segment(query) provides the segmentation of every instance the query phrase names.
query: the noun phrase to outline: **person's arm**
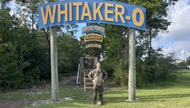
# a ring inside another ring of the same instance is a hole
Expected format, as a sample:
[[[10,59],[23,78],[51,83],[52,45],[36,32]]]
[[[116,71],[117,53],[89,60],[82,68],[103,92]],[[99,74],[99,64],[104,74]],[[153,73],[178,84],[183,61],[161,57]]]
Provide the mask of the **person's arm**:
[[[104,77],[103,75],[104,80],[107,79],[108,75],[106,71],[104,69],[103,73],[104,71]]]
[[[94,70],[90,71],[90,73],[88,75],[88,77],[92,80],[93,80],[94,72]]]

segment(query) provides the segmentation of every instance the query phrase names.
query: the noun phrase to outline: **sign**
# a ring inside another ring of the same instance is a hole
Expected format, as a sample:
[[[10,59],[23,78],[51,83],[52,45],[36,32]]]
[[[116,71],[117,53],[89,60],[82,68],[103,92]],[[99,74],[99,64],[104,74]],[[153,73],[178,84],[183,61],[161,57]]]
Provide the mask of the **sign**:
[[[86,44],[85,45],[85,49],[94,48],[102,49],[102,44],[100,43],[88,43]]]
[[[99,42],[103,42],[103,36],[99,34],[95,34],[93,33],[91,34],[86,34],[84,37],[84,42],[94,42],[92,41]]]
[[[105,35],[105,28],[104,28],[100,26],[96,26],[92,25],[94,26],[90,26],[84,27],[82,29],[82,34],[87,33],[93,33],[94,32],[99,33],[103,35]]]
[[[66,24],[85,23],[101,23],[119,25],[123,26],[130,27],[142,30],[146,30],[146,9],[142,7],[124,3],[120,2],[111,1],[91,0],[70,0],[66,1],[54,2],[44,4],[40,4],[38,7],[38,15],[39,27],[40,29],[49,27],[62,25]]]

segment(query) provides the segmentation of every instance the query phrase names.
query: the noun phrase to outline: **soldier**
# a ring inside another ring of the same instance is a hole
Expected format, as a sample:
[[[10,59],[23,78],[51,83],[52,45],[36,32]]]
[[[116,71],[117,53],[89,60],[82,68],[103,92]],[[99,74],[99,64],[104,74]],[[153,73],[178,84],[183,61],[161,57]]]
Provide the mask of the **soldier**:
[[[99,100],[101,105],[103,102],[103,83],[106,78],[107,80],[107,76],[108,76],[106,71],[101,69],[101,64],[98,62],[96,65],[96,69],[93,69],[88,75],[88,76],[92,81],[93,83],[94,97],[93,103],[94,105],[97,99],[97,95],[99,94]]]

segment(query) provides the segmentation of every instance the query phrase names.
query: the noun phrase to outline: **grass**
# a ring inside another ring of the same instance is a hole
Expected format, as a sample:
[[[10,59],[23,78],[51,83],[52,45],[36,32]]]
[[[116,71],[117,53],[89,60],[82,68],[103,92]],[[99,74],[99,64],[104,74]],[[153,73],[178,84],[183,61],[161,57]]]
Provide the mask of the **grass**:
[[[127,101],[128,97],[128,93],[126,89],[121,87],[115,87],[108,89],[104,91],[104,100],[105,104],[100,108],[189,108],[190,106],[190,72],[188,73],[177,73],[178,78],[176,82],[165,83],[164,82],[162,87],[162,83],[149,85],[150,86],[143,89],[137,89],[136,93],[137,99],[136,101],[132,102]],[[66,84],[68,85],[60,85],[59,91],[60,99],[62,99],[65,97],[69,97],[75,100],[71,101],[64,101],[46,104],[41,104],[41,103],[37,105],[32,107],[33,108],[94,108],[99,107],[101,106],[92,105],[92,91],[89,91],[85,93],[84,94],[83,89],[77,88],[71,85]],[[47,100],[51,98],[50,88],[46,89],[48,90],[42,90],[40,94],[31,95],[24,91],[18,91],[9,93],[1,94],[0,95],[0,99],[15,99],[38,100]]]

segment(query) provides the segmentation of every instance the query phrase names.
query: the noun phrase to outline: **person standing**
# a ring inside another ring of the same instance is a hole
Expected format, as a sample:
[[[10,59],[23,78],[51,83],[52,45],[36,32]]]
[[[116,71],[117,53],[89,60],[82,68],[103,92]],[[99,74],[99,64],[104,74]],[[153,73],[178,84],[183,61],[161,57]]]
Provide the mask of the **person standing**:
[[[93,104],[95,104],[97,99],[97,95],[99,95],[100,106],[102,103],[103,105],[103,83],[105,79],[107,79],[108,74],[107,73],[105,70],[101,69],[101,65],[99,62],[96,64],[96,68],[91,71],[90,72],[88,75],[88,77],[92,80],[93,84],[93,88],[94,94]]]

